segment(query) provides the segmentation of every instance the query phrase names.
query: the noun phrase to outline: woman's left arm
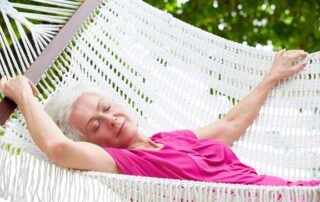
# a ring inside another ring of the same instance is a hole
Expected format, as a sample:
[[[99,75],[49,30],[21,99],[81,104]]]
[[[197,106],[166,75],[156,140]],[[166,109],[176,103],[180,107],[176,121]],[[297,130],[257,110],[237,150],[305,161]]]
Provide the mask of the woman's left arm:
[[[233,108],[229,111],[223,119],[216,122],[207,126],[197,129],[192,131],[200,138],[213,138],[218,139],[231,146],[246,130],[253,122],[257,116],[267,97],[272,88],[277,84],[279,80],[285,79],[293,75],[306,66],[306,62],[301,62],[295,65],[292,64],[299,58],[308,56],[306,52],[299,50],[293,51],[289,51],[281,50],[276,56],[273,63],[272,67],[268,73],[255,89],[242,100]]]

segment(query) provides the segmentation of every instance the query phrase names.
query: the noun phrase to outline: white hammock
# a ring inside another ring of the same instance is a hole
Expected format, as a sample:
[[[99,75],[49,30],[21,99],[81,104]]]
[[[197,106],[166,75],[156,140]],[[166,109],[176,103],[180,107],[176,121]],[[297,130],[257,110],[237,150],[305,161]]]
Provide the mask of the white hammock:
[[[177,129],[191,129],[211,123],[222,116],[257,85],[270,68],[275,53],[262,51],[221,38],[189,25],[139,0],[104,0],[61,54],[36,87],[44,94],[39,99],[44,104],[57,91],[75,82],[93,81],[106,90],[131,112],[136,115],[141,130],[146,134]],[[276,201],[281,194],[282,201],[317,201],[319,187],[293,187],[242,185],[200,182],[109,174],[108,173],[84,172],[61,168],[49,161],[33,142],[25,126],[21,113],[17,112],[7,123],[4,135],[0,137],[0,196],[15,201],[173,201],[259,201]],[[320,179],[320,53],[312,53],[305,70],[274,88],[257,118],[238,142],[232,148],[242,162],[255,168],[259,174],[275,175],[291,180]],[[2,27],[0,31],[0,44],[3,49],[0,59],[0,75],[14,76],[14,71],[24,73],[65,21],[81,3],[74,0],[46,0],[49,6],[44,9],[49,13],[61,14],[55,17],[42,14],[29,14],[25,12],[19,12],[16,8],[25,8],[23,4],[13,4],[3,0],[0,4],[1,12],[5,19],[8,15],[15,20],[22,37],[22,43],[15,40],[14,50],[9,49]],[[46,19],[52,25],[36,25],[29,22],[27,18]],[[32,31],[33,41],[29,41],[21,26]],[[10,30],[10,22],[7,20],[7,29]],[[30,5],[35,10],[41,9]],[[52,5],[61,6],[48,8]]]

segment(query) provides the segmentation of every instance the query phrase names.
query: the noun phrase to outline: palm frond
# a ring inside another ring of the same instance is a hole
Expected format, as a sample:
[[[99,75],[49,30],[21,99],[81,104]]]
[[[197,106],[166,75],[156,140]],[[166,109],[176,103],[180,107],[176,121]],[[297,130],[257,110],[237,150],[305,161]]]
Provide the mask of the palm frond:
[[[0,72],[1,76],[5,75],[11,77],[17,74],[23,74],[31,64],[45,48],[49,44],[52,39],[78,8],[81,5],[82,1],[76,0],[32,0],[27,4],[11,2],[7,0],[2,0],[0,3],[0,9],[1,13],[0,20],[1,24],[0,31]]]

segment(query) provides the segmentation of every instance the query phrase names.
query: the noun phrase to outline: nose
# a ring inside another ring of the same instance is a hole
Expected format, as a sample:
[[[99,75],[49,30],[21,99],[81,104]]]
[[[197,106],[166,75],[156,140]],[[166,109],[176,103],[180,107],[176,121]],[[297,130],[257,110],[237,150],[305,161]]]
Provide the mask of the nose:
[[[107,114],[103,113],[105,114],[101,114],[101,121],[105,122],[109,129],[113,129],[115,126],[117,121],[117,117],[111,114]]]

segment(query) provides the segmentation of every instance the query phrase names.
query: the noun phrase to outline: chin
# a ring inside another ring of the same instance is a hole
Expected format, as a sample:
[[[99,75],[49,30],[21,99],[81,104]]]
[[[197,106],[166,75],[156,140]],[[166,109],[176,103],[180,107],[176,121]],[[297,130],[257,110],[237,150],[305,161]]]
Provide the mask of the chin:
[[[128,143],[134,141],[135,141],[136,137],[137,139],[138,133],[138,128],[134,127],[132,127],[131,123],[130,125],[128,124],[127,126],[124,134],[120,134],[123,136],[119,138],[124,139],[126,139]]]

